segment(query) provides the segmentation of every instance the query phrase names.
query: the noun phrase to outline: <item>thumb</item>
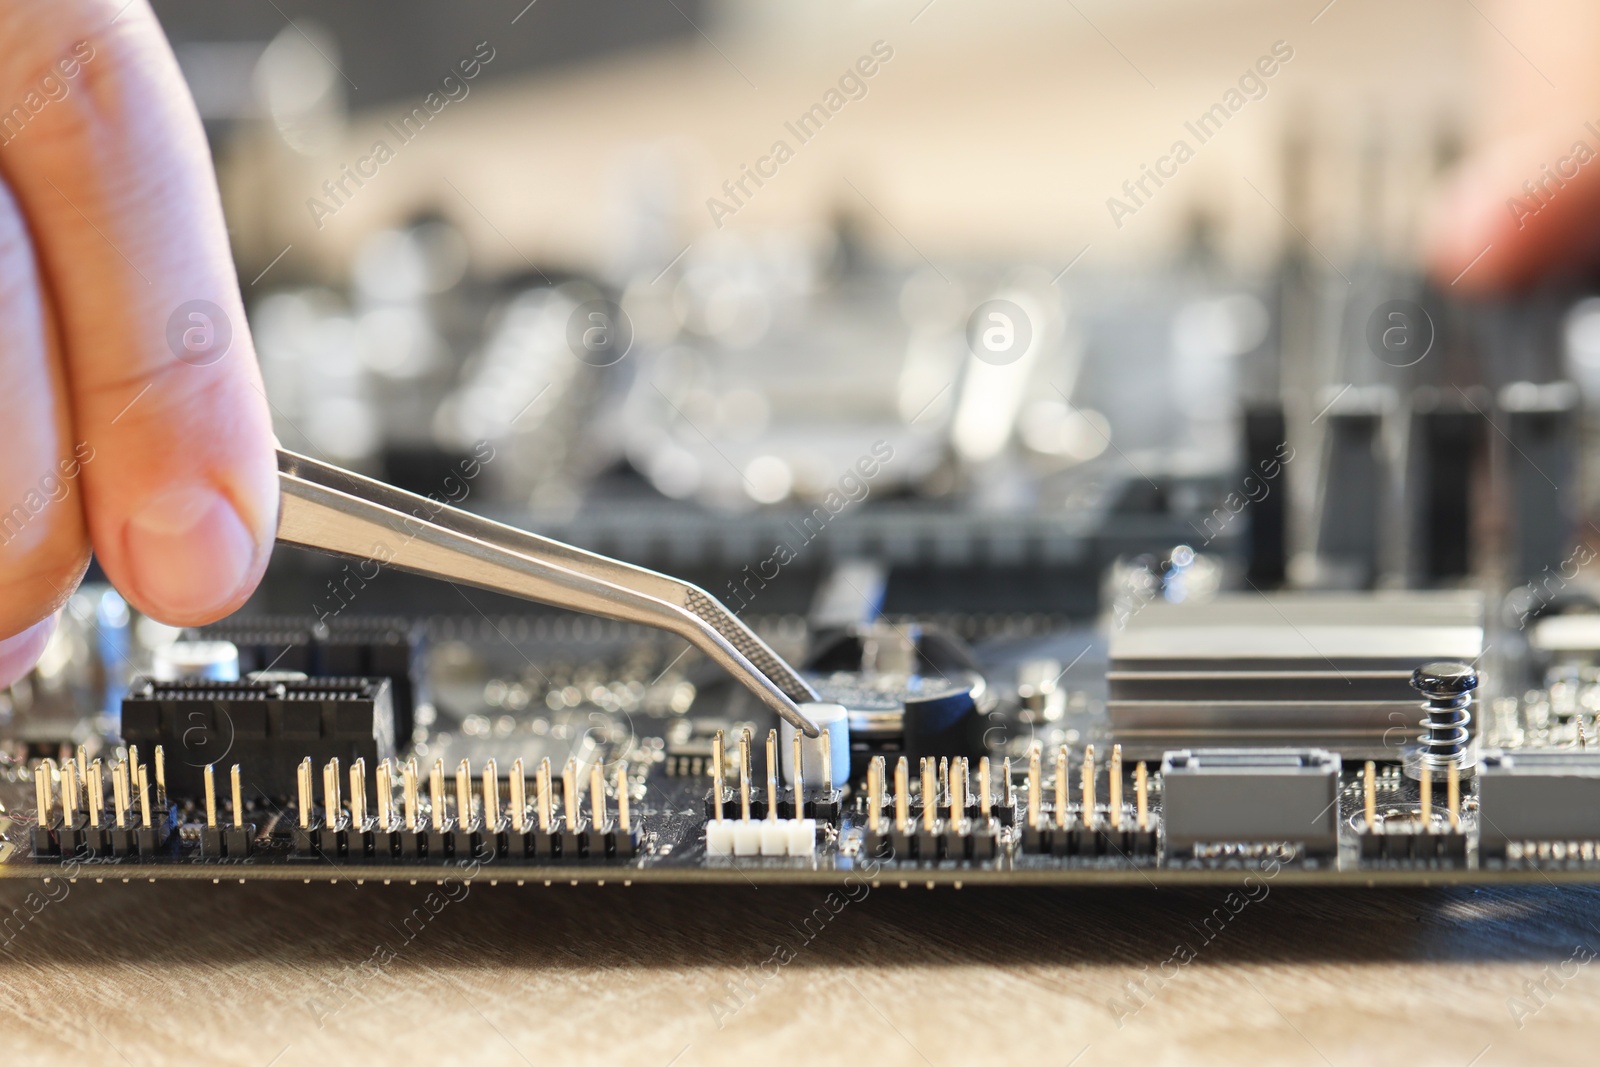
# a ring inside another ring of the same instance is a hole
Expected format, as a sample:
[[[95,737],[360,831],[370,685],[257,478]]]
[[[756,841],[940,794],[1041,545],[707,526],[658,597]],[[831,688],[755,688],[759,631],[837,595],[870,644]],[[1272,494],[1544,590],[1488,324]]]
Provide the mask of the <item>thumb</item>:
[[[1600,262],[1600,134],[1579,140],[1545,132],[1502,141],[1470,159],[1454,176],[1431,221],[1424,246],[1429,270],[1438,286],[1472,297],[1511,291],[1561,273]]]
[[[0,689],[5,689],[24,677],[38,660],[55,629],[58,616],[54,614],[17,635],[0,641]]]

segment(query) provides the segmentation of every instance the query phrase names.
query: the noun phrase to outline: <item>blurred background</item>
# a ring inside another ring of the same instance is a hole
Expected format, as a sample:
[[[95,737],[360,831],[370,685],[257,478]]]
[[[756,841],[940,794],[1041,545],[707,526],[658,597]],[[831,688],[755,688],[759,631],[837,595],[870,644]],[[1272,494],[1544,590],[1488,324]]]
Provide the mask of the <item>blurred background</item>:
[[[1383,588],[1522,580],[1567,556],[1584,503],[1578,475],[1584,400],[1600,383],[1600,311],[1571,285],[1503,305],[1467,304],[1424,283],[1417,262],[1426,209],[1474,135],[1491,68],[1522,63],[1474,5],[1441,2],[957,3],[952,0],[824,0],[798,8],[765,0],[561,0],[318,4],[164,0],[155,3],[205,120],[278,432],[285,445],[588,547],[694,578],[743,611],[1093,614],[1114,590],[1153,587],[1172,600],[1221,586]],[[422,587],[392,575],[362,591],[364,610],[417,610]],[[303,584],[269,581],[258,598],[269,611],[305,611]],[[327,560],[277,560],[319,586]]]

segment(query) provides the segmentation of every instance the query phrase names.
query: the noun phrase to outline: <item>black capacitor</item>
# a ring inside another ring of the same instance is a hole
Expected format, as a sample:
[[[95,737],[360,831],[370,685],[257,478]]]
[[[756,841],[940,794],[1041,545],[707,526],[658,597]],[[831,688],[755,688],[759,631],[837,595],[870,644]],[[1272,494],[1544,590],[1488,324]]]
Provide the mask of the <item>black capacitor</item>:
[[[987,753],[982,744],[983,723],[978,711],[978,701],[985,683],[982,677],[975,672],[956,672],[947,676],[915,676],[910,679],[903,699],[904,750],[913,765],[922,757],[948,757],[965,756],[976,759]]]

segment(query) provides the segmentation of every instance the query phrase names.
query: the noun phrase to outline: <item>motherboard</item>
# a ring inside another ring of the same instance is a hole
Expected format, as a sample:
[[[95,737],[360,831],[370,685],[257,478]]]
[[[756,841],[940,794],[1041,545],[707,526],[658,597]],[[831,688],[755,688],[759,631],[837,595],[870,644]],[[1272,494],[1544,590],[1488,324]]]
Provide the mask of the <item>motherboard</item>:
[[[1193,555],[1177,554],[1109,596],[1107,613],[1089,626],[1046,615],[885,616],[829,627],[795,614],[746,620],[818,693],[805,709],[820,736],[802,736],[679,638],[640,627],[557,613],[499,616],[237,616],[201,630],[176,630],[136,616],[109,587],[80,590],[41,668],[7,695],[0,789],[0,877],[587,882],[983,884],[1161,884],[1261,877],[1344,885],[1600,880],[1600,745],[1591,751],[1600,704],[1600,624],[1582,613],[1529,618],[1515,631],[1487,614],[1480,591],[1165,594]]]

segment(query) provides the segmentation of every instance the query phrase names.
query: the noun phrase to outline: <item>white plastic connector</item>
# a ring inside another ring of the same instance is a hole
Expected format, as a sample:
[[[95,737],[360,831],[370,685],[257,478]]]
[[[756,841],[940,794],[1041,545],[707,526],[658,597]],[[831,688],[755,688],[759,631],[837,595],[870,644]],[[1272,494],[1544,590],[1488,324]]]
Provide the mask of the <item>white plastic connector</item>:
[[[708,820],[705,825],[707,854],[711,856],[732,856],[735,852],[735,831],[736,821],[729,819]]]
[[[816,854],[817,821],[813,819],[744,820],[708,820],[705,824],[705,839],[707,855],[720,857],[757,855],[768,856],[811,856]]]
[[[734,854],[742,856],[757,855],[761,853],[762,835],[760,823],[753,821],[736,821],[734,828]]]
[[[800,820],[785,820],[788,833],[787,850],[789,855],[794,856],[814,855],[816,848],[816,819],[802,819]]]
[[[786,824],[792,820],[761,820],[760,847],[761,854],[765,856],[782,856],[787,854],[788,835]]]

